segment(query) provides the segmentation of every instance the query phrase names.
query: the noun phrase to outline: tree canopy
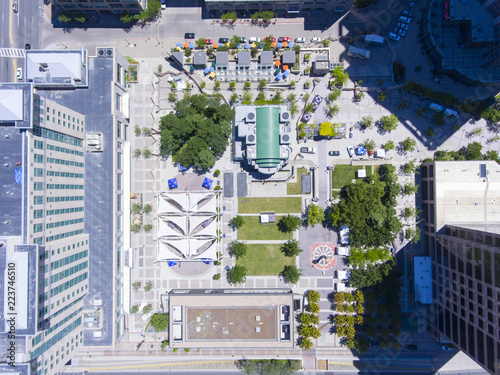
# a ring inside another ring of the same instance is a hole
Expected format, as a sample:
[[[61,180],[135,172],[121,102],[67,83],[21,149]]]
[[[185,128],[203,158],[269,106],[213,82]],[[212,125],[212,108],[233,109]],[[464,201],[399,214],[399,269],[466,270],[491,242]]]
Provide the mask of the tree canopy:
[[[247,250],[247,246],[245,243],[236,241],[232,241],[230,245],[231,247],[231,251],[232,255],[236,258],[240,258],[244,256],[246,254]]]
[[[335,129],[335,125],[329,122],[324,122],[320,124],[319,131],[319,135],[322,136],[330,137],[334,137],[338,135],[338,132],[336,128]]]
[[[229,274],[229,280],[231,284],[235,284],[242,283],[246,281],[247,270],[246,267],[237,265],[230,269]]]
[[[285,265],[284,270],[283,269],[282,274],[288,283],[296,284],[299,280],[302,274],[300,270],[297,266],[293,265]]]
[[[303,250],[300,248],[299,243],[297,240],[290,240],[286,242],[285,242],[281,248],[281,250],[287,257],[291,257],[299,255]]]
[[[152,327],[154,328],[155,332],[162,332],[167,331],[169,322],[169,315],[167,314],[160,313],[156,313],[151,316],[151,318],[150,322]]]
[[[233,228],[238,229],[242,227],[244,225],[245,221],[243,216],[240,216],[238,215],[231,219],[231,223],[230,223]]]
[[[277,224],[279,230],[284,233],[289,233],[299,228],[302,223],[302,219],[299,217],[292,215],[288,214],[288,215],[281,217]]]
[[[307,223],[309,226],[313,226],[317,224],[321,224],[325,218],[324,210],[319,206],[315,204],[311,204],[308,206],[307,213]]]
[[[301,362],[298,360],[282,360],[272,359],[270,360],[241,360],[237,361],[236,365],[239,370],[244,374],[249,375],[294,375],[300,370],[301,366]]]
[[[216,158],[222,156],[228,145],[228,140],[231,133],[231,122],[234,117],[234,111],[226,104],[221,104],[219,97],[208,97],[204,95],[193,95],[176,102],[175,111],[161,118],[160,126],[161,136],[160,153],[165,156],[172,155],[175,161],[186,167],[193,166],[206,171],[215,164]]]
[[[393,114],[390,115],[382,116],[379,121],[380,121],[380,125],[384,131],[389,132],[396,129],[398,125],[398,118]]]

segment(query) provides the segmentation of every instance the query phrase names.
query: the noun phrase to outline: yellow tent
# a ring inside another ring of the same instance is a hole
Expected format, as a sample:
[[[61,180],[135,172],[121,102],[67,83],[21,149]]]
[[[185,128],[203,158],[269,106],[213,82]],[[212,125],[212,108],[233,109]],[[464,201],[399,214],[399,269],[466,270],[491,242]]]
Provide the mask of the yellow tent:
[[[216,75],[215,72],[211,72],[209,75],[209,76],[211,79],[215,78]]]

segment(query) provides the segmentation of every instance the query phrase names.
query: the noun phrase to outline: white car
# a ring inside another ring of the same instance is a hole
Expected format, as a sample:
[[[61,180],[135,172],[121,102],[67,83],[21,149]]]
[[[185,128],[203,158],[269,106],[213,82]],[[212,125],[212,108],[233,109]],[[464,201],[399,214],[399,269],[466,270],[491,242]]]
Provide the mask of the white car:
[[[312,43],[321,42],[321,38],[317,37],[313,37],[312,39],[311,37],[311,41]]]
[[[17,68],[16,72],[16,76],[18,80],[22,80],[23,76],[22,68],[18,67],[20,68]]]
[[[411,17],[402,16],[399,18],[399,22],[407,23],[408,24],[410,23],[412,19]]]
[[[412,12],[407,10],[403,10],[402,13],[403,16],[409,17],[411,18],[413,14],[412,13]]]
[[[403,37],[406,35],[406,31],[402,29],[398,28],[394,31],[394,32],[400,36]]]
[[[261,41],[261,39],[257,37],[250,37],[249,40],[250,43],[259,42]]]
[[[354,155],[354,148],[352,146],[348,146],[350,147],[347,147],[347,150],[350,157],[353,157]]]
[[[166,9],[166,0],[161,0],[161,9],[164,10]]]
[[[299,37],[297,39],[296,37],[294,42],[297,43],[305,43],[305,38]]]
[[[406,30],[406,32],[409,28],[409,24],[405,23],[398,23],[397,26],[397,28],[404,30]]]
[[[389,32],[388,38],[394,40],[394,41],[398,41],[402,38],[401,37],[393,32],[391,32],[390,34]]]

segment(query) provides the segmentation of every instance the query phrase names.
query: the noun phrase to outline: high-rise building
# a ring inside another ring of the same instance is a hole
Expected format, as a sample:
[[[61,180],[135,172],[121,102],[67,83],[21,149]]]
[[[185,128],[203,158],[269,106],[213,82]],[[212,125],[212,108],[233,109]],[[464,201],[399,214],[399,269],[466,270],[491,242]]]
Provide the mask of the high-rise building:
[[[71,12],[94,13],[105,13],[120,14],[124,12],[133,13],[140,13],[146,6],[148,0],[88,0],[84,1],[78,0],[51,0],[52,4],[54,4],[56,8],[61,11]]]
[[[429,327],[432,334],[441,341],[453,343],[488,371],[493,374],[500,374],[498,363],[500,356],[500,271],[500,165],[494,161],[442,161],[423,164],[421,168],[423,215],[426,221],[425,232],[426,247],[432,260],[432,281],[433,301],[429,317]]]
[[[16,355],[10,358],[10,350],[2,350],[2,360],[24,367],[32,374],[53,374],[72,358],[76,350],[83,345],[84,298],[88,291],[89,237],[85,232],[84,195],[85,167],[84,139],[85,117],[79,113],[33,93],[32,83],[0,84],[0,126],[2,133],[0,140],[0,154],[3,162],[1,176],[4,183],[0,189],[2,200],[0,207],[0,268],[2,295],[0,326],[0,346],[13,347]]]

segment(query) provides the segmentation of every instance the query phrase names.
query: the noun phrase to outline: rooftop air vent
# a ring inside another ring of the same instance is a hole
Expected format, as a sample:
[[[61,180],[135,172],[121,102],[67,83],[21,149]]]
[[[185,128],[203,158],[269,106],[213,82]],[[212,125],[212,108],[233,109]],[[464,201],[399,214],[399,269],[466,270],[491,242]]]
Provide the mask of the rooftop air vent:
[[[284,134],[280,135],[280,143],[283,144],[289,144],[290,142],[290,138],[289,134]]]
[[[255,144],[256,139],[255,135],[251,134],[250,134],[248,135],[247,135],[246,139],[246,143],[249,144]]]
[[[107,48],[106,51],[106,57],[113,57],[113,49],[109,48]]]
[[[280,122],[289,122],[291,118],[291,116],[289,112],[287,111],[282,111],[284,112],[280,112]]]
[[[255,112],[249,112],[246,116],[246,121],[249,122],[255,122],[256,116]]]
[[[106,52],[104,48],[97,48],[97,56],[100,57],[105,57]]]

